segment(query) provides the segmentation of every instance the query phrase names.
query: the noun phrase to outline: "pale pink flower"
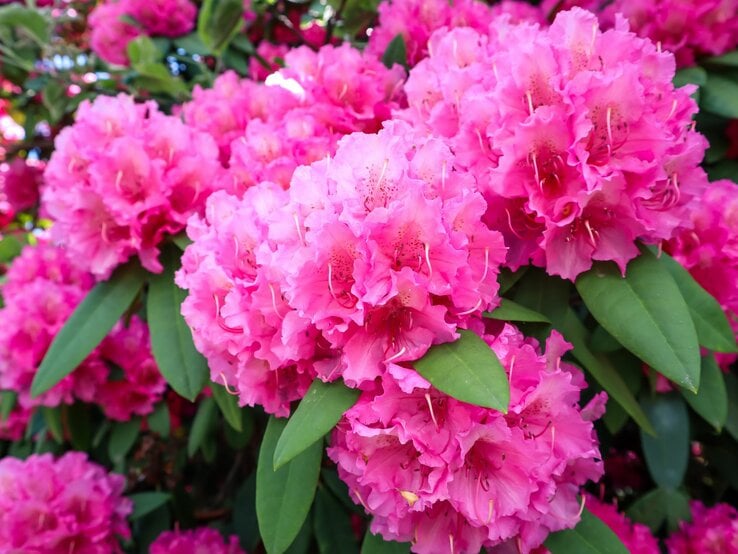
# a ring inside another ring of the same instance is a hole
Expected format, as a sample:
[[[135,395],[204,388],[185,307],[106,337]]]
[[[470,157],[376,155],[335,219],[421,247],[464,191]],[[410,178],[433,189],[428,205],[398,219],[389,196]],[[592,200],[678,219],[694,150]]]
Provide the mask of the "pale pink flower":
[[[220,533],[214,529],[204,527],[191,530],[181,531],[168,531],[161,534],[150,546],[150,554],[245,554],[244,550],[239,546],[238,538],[233,534],[226,542]]]

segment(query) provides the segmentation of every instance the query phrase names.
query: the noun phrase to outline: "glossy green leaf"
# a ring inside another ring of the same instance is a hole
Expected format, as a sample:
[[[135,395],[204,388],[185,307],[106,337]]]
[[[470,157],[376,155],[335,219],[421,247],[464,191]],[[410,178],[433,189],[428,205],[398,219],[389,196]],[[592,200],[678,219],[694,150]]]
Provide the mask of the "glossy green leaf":
[[[701,89],[701,94],[700,105],[702,109],[720,116],[731,119],[738,118],[738,81],[726,76],[714,73],[709,73],[707,77],[707,81]]]
[[[596,262],[592,269],[580,275],[575,284],[588,309],[601,325],[625,347],[664,376],[691,390],[698,390],[700,366],[700,350],[694,325],[688,308],[678,287],[669,273],[649,250],[644,250],[640,256],[629,263],[625,278],[613,262]]]
[[[486,317],[493,319],[505,321],[536,322],[550,323],[550,320],[544,315],[519,304],[508,299],[502,298],[499,306],[491,312],[483,314]]]
[[[209,397],[202,400],[195,415],[188,438],[187,451],[189,457],[193,457],[198,450],[203,446],[210,433],[213,431],[216,421],[216,413],[217,408],[214,399]]]
[[[676,73],[673,82],[675,87],[681,87],[688,84],[694,84],[700,86],[705,84],[707,79],[707,74],[703,68],[696,66],[679,69]]]
[[[415,369],[438,389],[459,400],[473,404],[498,410],[507,413],[509,401],[509,382],[505,371],[495,353],[479,336],[469,330],[459,330],[460,338],[454,342],[432,346],[424,356],[415,363]]]
[[[350,515],[332,495],[326,488],[319,488],[316,493],[313,522],[314,533],[316,538],[320,554],[359,554],[359,548],[351,526]]]
[[[126,422],[116,422],[113,426],[110,434],[108,446],[108,452],[109,456],[113,462],[119,462],[124,459],[137,440],[140,431],[141,421],[140,417],[136,417]]]
[[[143,492],[130,495],[128,498],[133,501],[133,511],[129,518],[132,522],[133,521],[149,514],[167,503],[171,499],[171,494],[164,492],[159,492],[153,491],[151,492]]]
[[[398,64],[407,69],[408,68],[407,55],[407,50],[405,40],[402,34],[397,34],[389,43],[382,57],[382,62],[386,67],[391,68],[394,64]]]
[[[669,531],[674,531],[678,526],[679,522],[690,518],[689,498],[680,491],[658,488],[642,496],[635,501],[627,511],[627,515],[634,521],[648,526],[654,534],[657,534],[665,522]]]
[[[140,64],[145,63],[154,63],[160,61],[163,56],[160,50],[150,37],[146,35],[140,35],[128,43],[126,49],[131,66],[135,67]]]
[[[699,344],[713,351],[730,353],[738,351],[735,336],[731,328],[726,315],[717,300],[699,285],[684,267],[667,254],[662,253],[659,259],[673,277],[687,304],[698,336]]]
[[[267,554],[280,554],[286,551],[299,532],[309,512],[315,495],[323,449],[321,441],[314,443],[295,458],[277,470],[272,469],[275,449],[280,436],[287,424],[287,420],[270,417],[260,449],[257,470],[256,508],[260,531]]]
[[[157,405],[152,413],[147,418],[148,425],[151,431],[160,435],[161,437],[165,438],[169,437],[171,429],[171,422],[169,409],[166,401],[162,401]]]
[[[360,391],[356,389],[349,389],[340,381],[325,383],[316,378],[313,382],[288,422],[278,441],[274,455],[274,469],[279,468],[292,459],[332,430],[341,417],[356,401],[359,395]]]
[[[200,10],[197,28],[198,35],[204,46],[218,56],[222,54],[230,43],[243,27],[245,23],[243,19],[244,6],[241,0],[205,0]]]
[[[38,10],[18,4],[10,4],[0,8],[0,26],[8,26],[30,37],[38,46],[43,47],[50,41],[51,21],[45,17]]]
[[[0,393],[0,422],[7,420],[9,415],[17,403],[17,393],[14,391],[6,390],[2,390]]]
[[[705,58],[704,63],[708,64],[738,67],[738,50],[735,50],[720,56]]]
[[[62,443],[64,440],[64,435],[61,417],[61,412],[59,408],[42,407],[41,409],[43,414],[44,420],[52,436],[57,443]]]
[[[195,348],[190,330],[181,314],[181,304],[186,295],[185,291],[176,286],[174,282],[174,274],[179,265],[180,252],[171,244],[162,249],[161,260],[165,270],[157,275],[151,275],[147,306],[147,314],[151,337],[152,350],[162,375],[177,393],[193,402],[201,391],[208,377],[208,369],[206,360]]]
[[[677,393],[667,393],[648,398],[642,400],[642,406],[651,421],[656,432],[656,436],[651,436],[641,432],[641,440],[646,464],[653,479],[661,488],[676,490],[682,483],[687,467],[689,455],[689,419],[686,407],[682,398]]]
[[[544,543],[552,554],[628,554],[628,550],[609,527],[585,508],[580,521],[575,528],[556,532],[551,534]]]
[[[719,432],[725,423],[728,413],[728,401],[727,392],[722,372],[712,355],[702,357],[702,365],[699,390],[697,394],[681,389],[684,398],[692,408]]]
[[[242,422],[241,409],[238,403],[238,396],[230,393],[223,386],[216,384],[211,384],[210,388],[216,403],[224,417],[230,426],[237,431],[242,431]]]
[[[74,370],[104,338],[129,307],[142,287],[144,280],[144,272],[137,264],[129,263],[117,270],[110,279],[95,286],[78,306],[54,339],[33,379],[31,390],[34,397],[46,392]]]
[[[367,530],[361,548],[361,554],[410,554],[410,543],[401,543],[394,541],[386,541],[379,535],[372,534],[368,528]]]

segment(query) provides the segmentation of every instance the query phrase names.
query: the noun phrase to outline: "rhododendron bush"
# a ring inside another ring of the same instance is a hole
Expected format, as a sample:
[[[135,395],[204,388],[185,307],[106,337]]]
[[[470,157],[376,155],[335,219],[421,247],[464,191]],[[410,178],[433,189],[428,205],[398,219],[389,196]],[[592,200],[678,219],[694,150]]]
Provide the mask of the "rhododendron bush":
[[[642,1],[320,0],[311,3],[282,0],[62,0],[0,6],[0,553],[58,554],[381,553],[455,554],[738,553],[738,115],[738,1]]]

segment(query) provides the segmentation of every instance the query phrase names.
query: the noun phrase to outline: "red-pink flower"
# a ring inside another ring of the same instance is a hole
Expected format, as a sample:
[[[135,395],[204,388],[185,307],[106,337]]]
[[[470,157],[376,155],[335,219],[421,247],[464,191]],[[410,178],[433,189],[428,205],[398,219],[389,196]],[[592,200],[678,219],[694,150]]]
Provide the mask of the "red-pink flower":
[[[111,1],[96,6],[89,16],[90,36],[90,47],[100,58],[109,63],[123,66],[128,64],[127,46],[129,42],[145,32],[125,18],[129,15],[127,3],[123,1]]]
[[[9,204],[13,212],[20,212],[35,207],[39,200],[39,190],[41,183],[43,168],[43,164],[29,162],[21,158],[16,158],[8,164],[0,164],[0,198],[4,198]]]
[[[150,554],[245,554],[244,550],[240,547],[237,536],[231,536],[227,542],[217,530],[205,527],[184,531],[168,531],[161,534],[150,546]]]
[[[24,460],[8,457],[0,459],[0,544],[5,552],[46,553],[77,552],[87,554],[117,554],[122,552],[118,538],[130,538],[130,531],[125,518],[132,512],[132,502],[122,496],[125,485],[123,476],[108,473],[100,466],[87,460],[86,454],[71,451],[55,460],[50,454],[32,455]]]
[[[613,505],[600,501],[590,494],[586,494],[586,506],[588,510],[603,521],[615,533],[631,554],[660,554],[658,542],[652,534],[649,528],[642,524],[632,522]]]
[[[720,503],[710,508],[706,507],[702,502],[695,500],[690,502],[692,522],[682,522],[678,531],[672,534],[666,541],[669,554],[738,554],[738,511],[734,507],[724,503]]]
[[[197,7],[189,0],[123,0],[128,14],[140,24],[149,36],[179,37],[186,34],[194,28],[197,14]]]

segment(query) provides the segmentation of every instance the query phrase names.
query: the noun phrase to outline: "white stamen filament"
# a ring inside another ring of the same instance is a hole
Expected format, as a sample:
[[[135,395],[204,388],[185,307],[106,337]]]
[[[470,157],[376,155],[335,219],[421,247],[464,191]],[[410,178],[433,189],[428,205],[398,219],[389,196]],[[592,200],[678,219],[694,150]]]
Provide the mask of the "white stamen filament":
[[[269,288],[270,290],[272,303],[274,311],[279,318],[283,320],[283,317],[280,313],[277,307],[276,300],[276,294],[273,286],[272,283],[269,283]]]
[[[530,115],[533,115],[534,111],[532,96],[531,92],[530,91],[526,91],[526,96]]]
[[[597,245],[595,236],[595,232],[592,228],[589,222],[589,220],[585,220],[584,223],[588,233],[591,243],[591,244],[595,249]]]
[[[437,432],[439,430],[439,426],[436,418],[432,404],[431,398],[429,393],[424,394],[430,412],[431,418],[434,423],[434,425]]]
[[[116,189],[120,192],[121,192],[121,190],[120,186],[123,176],[123,171],[119,170],[116,175],[115,184]]]
[[[485,523],[487,525],[491,522],[493,514],[494,508],[494,499],[490,499],[489,501],[488,508],[488,514]]]
[[[585,507],[586,501],[586,496],[582,495],[581,500],[580,508],[578,514],[577,513],[577,518],[581,517],[581,516],[583,513]]]
[[[480,298],[477,302],[474,307],[466,311],[457,313],[456,315],[461,316],[467,315],[472,313],[479,309],[482,303],[482,299]]]
[[[348,90],[348,84],[346,83],[344,83],[338,98],[340,100],[342,100],[346,94]]]
[[[295,223],[297,231],[300,241],[303,246],[307,246],[302,232],[302,228],[298,218],[298,214],[297,213],[293,213],[293,219]]]
[[[231,389],[229,383],[228,383],[224,373],[220,371],[220,376],[223,382],[223,385],[227,393],[232,396],[238,396],[238,391]]]
[[[385,360],[384,359],[384,363],[388,363],[392,362],[402,356],[406,353],[406,347],[403,346],[399,351]]]
[[[452,534],[449,534],[449,540],[450,550],[450,554],[455,554],[455,549],[454,538]]]
[[[510,367],[508,375],[509,382],[512,382],[513,371],[515,365],[516,357],[517,356],[513,355],[510,362]]]
[[[428,268],[429,278],[432,278],[433,274],[433,270],[429,254],[430,246],[428,243],[425,243],[424,246],[425,260]]]
[[[480,282],[484,282],[488,274],[489,262],[489,247],[485,247],[485,264],[483,273],[481,277]],[[509,214],[508,212],[508,216],[509,218]]]
[[[611,120],[612,112],[612,108],[608,106],[606,113],[606,122],[608,138],[608,145],[613,146],[613,138]]]

